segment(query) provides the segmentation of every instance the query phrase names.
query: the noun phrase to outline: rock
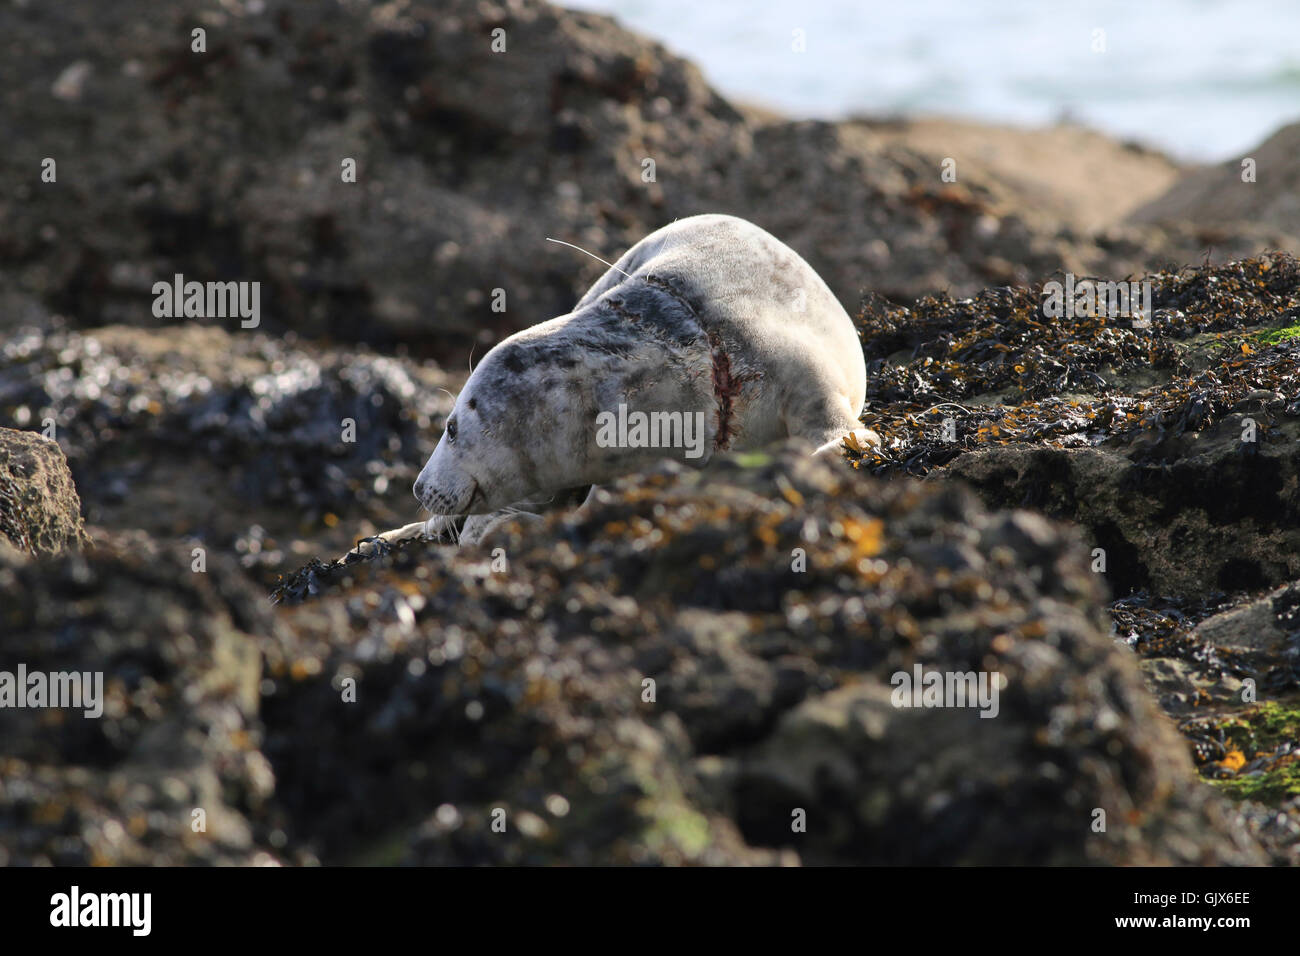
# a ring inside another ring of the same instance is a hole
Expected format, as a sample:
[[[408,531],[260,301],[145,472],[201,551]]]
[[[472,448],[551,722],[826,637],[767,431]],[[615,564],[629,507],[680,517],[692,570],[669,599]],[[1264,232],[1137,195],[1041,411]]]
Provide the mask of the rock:
[[[1132,654],[1104,634],[1098,583],[1077,537],[1027,513],[990,513],[959,489],[877,482],[816,460],[799,445],[722,461],[707,476],[672,465],[617,483],[583,512],[508,526],[485,549],[451,549],[415,540],[324,580],[315,597],[275,612],[249,592],[234,561],[211,553],[206,574],[192,573],[188,550],[110,534],[96,553],[0,567],[17,641],[10,649],[30,667],[104,670],[107,720],[23,712],[18,732],[4,735],[0,831],[11,862],[804,863],[1254,863],[1264,858],[1208,788],[1196,780],[1186,748],[1143,688]],[[896,708],[890,695],[895,673],[928,670],[1001,674],[996,718],[972,708]],[[207,810],[206,834],[189,828],[193,809]],[[494,570],[490,547],[502,547],[508,566]]]
[[[35,433],[0,428],[0,535],[20,551],[35,555],[51,555],[70,547],[77,548],[89,543],[81,515],[81,504],[64,455],[58,444]]]
[[[906,308],[868,299],[860,318],[869,371],[867,424],[885,438],[882,447],[856,458],[858,467],[883,475],[924,475],[927,481],[958,479],[972,487],[991,508],[1026,507],[1078,526],[1088,543],[1094,577],[1116,598],[1109,607],[1114,633],[1135,651],[1146,683],[1164,711],[1175,717],[1203,776],[1238,802],[1233,811],[1279,863],[1294,859],[1295,754],[1300,753],[1300,735],[1292,715],[1300,678],[1290,620],[1291,584],[1296,579],[1300,432],[1291,405],[1300,377],[1295,318],[1300,314],[1300,270],[1292,256],[1283,255],[1150,275],[1152,321],[1145,328],[1107,301],[1093,314],[1046,316],[1044,288],[992,288],[969,300],[935,297]]]
[[[861,123],[807,123],[747,117],[707,85],[698,68],[607,18],[531,0],[450,0],[438,7],[273,1],[254,8],[212,10],[207,0],[176,0],[161,9],[146,0],[68,0],[59,7],[1,5],[0,138],[13,145],[0,160],[0,175],[19,186],[0,201],[8,236],[0,246],[0,301],[35,299],[78,326],[155,325],[153,283],[174,280],[260,282],[263,329],[386,346],[403,343],[459,364],[471,349],[568,310],[605,267],[545,238],[563,239],[611,261],[648,233],[674,219],[703,212],[729,212],[753,219],[802,253],[850,307],[865,289],[906,299],[943,290],[971,295],[990,282],[1031,281],[1055,270],[1120,275],[1202,257],[1207,237],[1183,224],[1074,229],[1041,215],[1047,184],[1065,196],[1096,190],[1098,177],[1081,161],[1007,190],[1007,159],[988,162],[968,131],[959,138],[960,183],[942,183],[933,135],[922,130],[901,136]],[[1214,237],[1214,258],[1253,254],[1269,243],[1243,225]],[[1160,165],[1140,157],[1124,167],[1145,176]],[[195,26],[208,30],[206,52],[190,49]],[[46,158],[56,161],[55,181],[41,181]],[[505,31],[506,52],[491,50],[496,29]],[[1076,156],[1086,136],[1067,140],[1062,148]],[[356,181],[344,180],[346,160],[356,161]],[[1048,208],[1077,208],[1077,199],[1057,199]],[[12,327],[21,313],[5,309],[0,321]],[[201,319],[234,330],[234,319]]]
[[[1224,809],[1195,778],[1186,747],[1144,689],[1132,656],[1101,631],[1098,583],[1077,540],[1031,514],[990,514],[957,490],[866,482],[805,458],[798,446],[786,452],[727,460],[706,477],[667,466],[654,475],[623,480],[584,514],[516,525],[479,552],[404,542],[384,562],[361,565],[327,579],[316,597],[282,612],[291,643],[273,654],[321,658],[321,674],[304,680],[280,679],[266,704],[267,750],[296,827],[322,860],[668,862],[780,862],[787,853],[806,863],[1075,862],[1253,862],[1261,858]],[[890,706],[891,677],[918,664],[942,671],[996,670],[1006,679],[996,720],[970,709],[900,710]],[[311,734],[342,719],[348,729],[327,752]],[[338,700],[343,676],[354,679],[359,701],[349,718]],[[497,546],[508,556],[508,571],[493,574],[487,552]],[[512,821],[504,834],[489,838],[493,807]],[[1093,809],[1106,809],[1107,833],[1090,830]],[[806,549],[807,571],[791,572],[794,547]],[[807,833],[792,832],[793,812],[806,811]],[[563,799],[563,819],[547,809],[555,794]],[[654,702],[643,699],[647,679],[654,680]]]
[[[1297,610],[1300,606],[1300,589],[1294,583],[1261,597],[1235,596],[1194,603],[1152,599],[1140,594],[1116,602],[1111,609],[1117,633],[1138,654],[1140,668],[1165,712],[1175,716],[1202,775],[1238,803],[1236,812],[1261,840],[1270,856],[1281,863],[1291,861],[1296,854],[1293,832],[1300,824],[1294,800],[1300,793],[1300,640]]]
[[[229,557],[211,553],[206,574],[192,572],[192,554],[180,548],[158,548],[143,535],[103,535],[92,552],[62,555],[39,562],[15,562],[0,553],[0,588],[5,595],[5,669],[102,675],[101,716],[86,716],[86,709],[5,709],[0,745],[0,853],[10,865],[75,865],[248,864],[272,860],[267,834],[256,834],[247,814],[261,806],[275,786],[270,769],[259,749],[258,711],[261,658],[253,634],[270,628],[265,606]]]
[[[1283,866],[1300,866],[1300,798],[1295,798],[1282,808],[1273,808],[1255,804],[1246,806],[1243,810],[1243,819],[1249,833],[1268,849],[1272,864]]]
[[[998,206],[1020,213],[1038,229],[1053,230],[1064,224],[1082,235],[1116,225],[1137,207],[1165,192],[1188,170],[1165,155],[1131,142],[1118,142],[1095,130],[1065,122],[1033,129],[1007,125],[996,126],[954,118],[934,117],[906,117],[887,121],[865,119],[867,125],[887,141],[925,154],[936,171],[944,158],[954,158],[959,180],[979,182],[990,189]],[[1090,182],[1091,189],[1061,188],[1062,183]]]
[[[371,342],[460,343],[462,356],[484,331],[499,335],[566,311],[602,268],[580,255],[544,242],[552,234],[609,257],[676,215],[665,206],[663,185],[641,181],[643,159],[655,159],[661,180],[680,183],[706,174],[719,181],[728,164],[749,150],[749,130],[733,108],[706,86],[697,69],[603,17],[565,11],[535,0],[496,4],[462,0],[438,8],[377,8],[332,2],[306,7],[272,0],[257,11],[212,11],[204,0],[182,0],[162,10],[138,0],[112,6],[78,0],[63,10],[0,8],[5,104],[0,130],[17,148],[0,167],[26,185],[0,207],[12,237],[0,249],[11,292],[34,295],[81,326],[153,324],[151,284],[178,274],[201,281],[261,281],[265,328]],[[192,52],[190,30],[200,24],[209,32],[207,52]],[[509,53],[492,54],[492,29],[507,29]],[[489,299],[498,287],[508,292],[508,313],[493,312]],[[46,157],[59,163],[55,183],[38,181]],[[343,162],[356,161],[356,182],[344,182]]]
[[[1243,157],[1235,157],[1210,167],[1189,171],[1171,185],[1167,192],[1142,206],[1129,217],[1136,223],[1182,221],[1220,230],[1231,230],[1232,224],[1241,222],[1261,224],[1274,230],[1278,237],[1272,246],[1294,248],[1300,236],[1297,224],[1300,211],[1300,123],[1293,123],[1277,131]],[[1254,160],[1253,178],[1247,182],[1243,165],[1247,159]]]
[[[1143,462],[1102,448],[1058,449],[1008,446],[962,455],[944,473],[965,480],[992,502],[1034,508],[1081,524],[1106,557],[1105,573],[1118,595],[1145,588],[1161,594],[1195,596],[1210,591],[1225,592],[1254,589],[1300,575],[1300,498],[1290,493],[1300,477],[1300,427],[1282,420],[1267,442],[1244,450],[1239,422],[1230,420],[1201,432],[1185,456],[1166,463]]]
[[[238,554],[251,570],[269,564],[277,570],[291,541],[304,534],[316,536],[322,547],[344,551],[363,535],[416,518],[417,506],[409,488],[437,439],[438,430],[452,403],[447,387],[457,382],[430,363],[407,362],[354,349],[330,349],[278,339],[262,332],[186,325],[153,330],[113,326],[88,331],[38,330],[0,344],[0,417],[23,422],[54,414],[91,524],[146,531],[156,536]]]
[[[1187,715],[1199,708],[1203,711],[1207,706],[1240,704],[1243,681],[1235,675],[1197,661],[1165,657],[1153,657],[1139,661],[1139,667],[1148,685],[1155,693],[1162,710],[1173,716]]]
[[[1028,507],[1083,526],[1116,597],[1139,589],[1196,600],[1214,593],[1274,587],[1300,574],[1300,420],[1286,412],[1286,396],[1300,386],[1300,341],[1289,331],[1300,311],[1300,272],[1295,259],[1285,255],[1149,276],[1153,324],[1143,329],[1104,300],[1098,313],[1046,317],[1042,288],[991,289],[971,300],[925,299],[908,309],[869,301],[860,320],[869,367],[867,423],[884,437],[884,444],[858,462],[878,474],[928,474],[967,481],[994,507]]]
[[[1195,633],[1200,639],[1217,646],[1278,657],[1286,653],[1293,658],[1293,666],[1300,666],[1300,583],[1291,583],[1251,602],[1206,619],[1196,626]]]

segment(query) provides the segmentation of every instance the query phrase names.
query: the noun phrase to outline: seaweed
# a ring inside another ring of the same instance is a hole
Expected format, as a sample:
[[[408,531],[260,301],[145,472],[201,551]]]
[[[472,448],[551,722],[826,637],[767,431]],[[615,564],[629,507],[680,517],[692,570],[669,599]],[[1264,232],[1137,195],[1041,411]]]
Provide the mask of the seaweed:
[[[1148,437],[1154,459],[1163,440],[1205,429],[1239,410],[1265,412],[1258,425],[1265,437],[1274,414],[1300,415],[1300,339],[1274,331],[1251,338],[1241,332],[1261,324],[1293,323],[1300,310],[1300,262],[1286,253],[1276,253],[1217,266],[1203,266],[1150,275],[1152,315],[1146,327],[1127,316],[1106,314],[1110,304],[1101,298],[1096,315],[1049,317],[1044,313],[1044,286],[996,288],[956,302],[946,295],[926,297],[909,309],[874,296],[864,300],[858,323],[868,364],[867,408],[861,420],[883,438],[879,448],[850,450],[850,461],[876,475],[923,475],[980,446],[1026,443],[1062,448],[1124,443]]]

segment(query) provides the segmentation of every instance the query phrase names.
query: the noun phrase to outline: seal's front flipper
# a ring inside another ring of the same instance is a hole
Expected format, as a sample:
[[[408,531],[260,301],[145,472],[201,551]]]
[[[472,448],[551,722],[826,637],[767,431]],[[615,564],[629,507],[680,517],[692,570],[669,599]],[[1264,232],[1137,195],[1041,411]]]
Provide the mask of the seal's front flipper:
[[[466,516],[458,541],[461,546],[479,545],[494,532],[512,522],[519,521],[542,521],[542,516],[524,510],[506,509],[485,514],[478,514]]]
[[[500,528],[513,521],[542,521],[545,515],[577,506],[576,511],[581,512],[591,501],[598,486],[577,486],[557,493],[541,501],[529,501],[519,502],[509,508],[485,514],[466,516],[459,538],[460,545],[473,545],[482,544],[486,538]]]
[[[410,523],[399,528],[389,530],[370,537],[359,540],[353,548],[343,556],[342,560],[349,563],[362,560],[385,556],[393,545],[417,537],[440,539],[440,533],[430,528],[433,518],[429,522],[421,521]]]

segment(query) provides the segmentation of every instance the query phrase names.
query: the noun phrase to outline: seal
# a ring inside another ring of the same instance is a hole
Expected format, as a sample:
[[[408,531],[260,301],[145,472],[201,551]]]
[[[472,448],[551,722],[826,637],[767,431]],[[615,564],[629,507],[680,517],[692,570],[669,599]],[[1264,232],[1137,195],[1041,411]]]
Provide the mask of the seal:
[[[414,484],[414,495],[433,516],[480,515],[547,499],[563,491],[604,483],[668,456],[701,468],[721,452],[750,450],[793,435],[813,441],[819,455],[837,454],[846,434],[863,446],[880,440],[857,422],[865,399],[866,371],[859,338],[850,318],[825,283],[796,252],[759,227],[741,218],[712,214],[681,219],[643,238],[597,281],[570,312],[511,335],[485,354],[458,395],[441,439]]]

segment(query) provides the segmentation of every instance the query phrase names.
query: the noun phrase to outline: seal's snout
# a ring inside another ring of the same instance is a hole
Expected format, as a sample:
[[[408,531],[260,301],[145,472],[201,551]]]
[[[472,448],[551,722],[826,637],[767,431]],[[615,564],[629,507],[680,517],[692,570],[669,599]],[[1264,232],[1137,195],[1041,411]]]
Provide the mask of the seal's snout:
[[[435,451],[413,485],[414,496],[426,510],[435,515],[462,515],[472,512],[476,505],[482,505],[484,497],[478,483],[473,476],[454,466],[445,455]]]
[[[425,504],[430,490],[423,470],[415,481],[413,487],[413,493],[416,498],[421,504]]]
[[[433,471],[433,463],[432,458],[421,471],[413,484],[413,494],[423,507],[432,513],[437,514],[446,510],[438,506],[445,503],[444,496],[438,493]]]
[[[424,509],[434,515],[448,515],[457,513],[452,502],[448,496],[436,490],[431,481],[422,473],[415,483],[413,489],[414,495]]]

